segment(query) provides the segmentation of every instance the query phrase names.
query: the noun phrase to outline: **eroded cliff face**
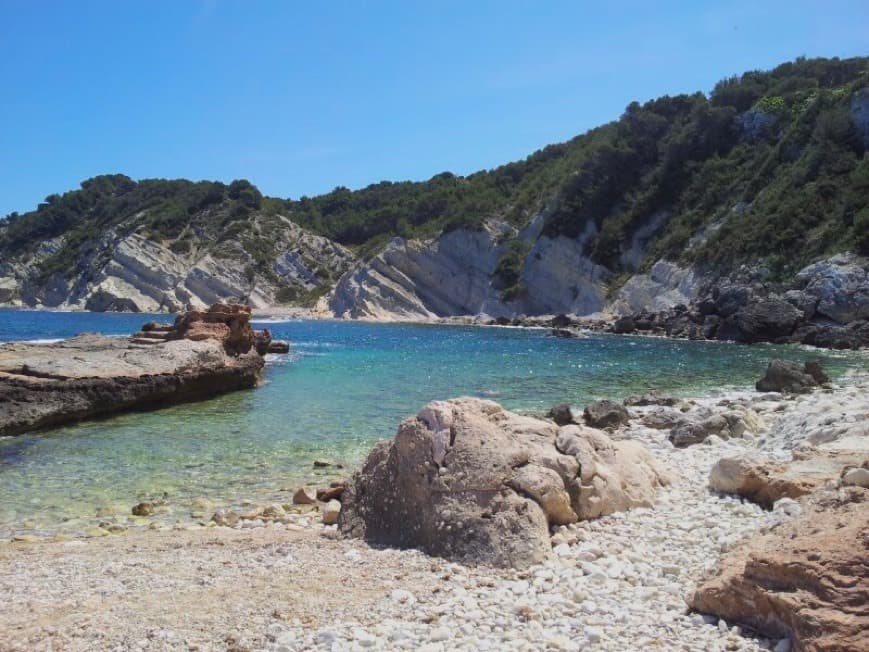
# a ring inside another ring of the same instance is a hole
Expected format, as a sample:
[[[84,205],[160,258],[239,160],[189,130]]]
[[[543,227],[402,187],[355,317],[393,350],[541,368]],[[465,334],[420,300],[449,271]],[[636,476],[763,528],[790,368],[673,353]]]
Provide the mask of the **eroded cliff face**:
[[[329,301],[329,307],[336,317],[379,319],[426,319],[439,317],[487,315],[493,317],[562,313],[589,314],[601,310],[605,305],[605,290],[612,273],[591,261],[582,251],[587,233],[576,239],[539,237],[533,228],[520,233],[503,223],[490,221],[482,231],[455,230],[428,241],[393,239],[383,252],[369,261],[361,262],[341,279]],[[511,237],[523,240],[530,249],[522,264],[520,276],[521,290],[515,298],[506,299],[496,272],[499,261],[508,249]]]
[[[167,312],[202,308],[218,301],[243,301],[255,308],[264,308],[327,289],[328,278],[338,278],[356,260],[348,250],[326,238],[312,234],[285,217],[272,215],[267,223],[254,218],[251,228],[259,237],[270,237],[278,255],[263,262],[258,254],[255,240],[242,233],[235,239],[214,243],[205,232],[193,239],[185,252],[174,251],[167,244],[154,241],[137,232],[123,234],[115,229],[103,234],[88,252],[77,259],[70,274],[56,273],[46,277],[38,272],[39,264],[55,253],[63,243],[62,238],[42,243],[36,253],[26,259],[7,261],[0,266],[0,303],[15,306],[102,311]]]
[[[489,223],[483,231],[456,230],[429,241],[393,239],[381,253],[369,261],[360,263],[340,280],[329,302],[329,307],[336,317],[383,319],[414,319],[446,316],[486,314],[503,315],[512,311],[500,301],[500,292],[492,286],[492,275],[505,246],[500,240],[507,227]]]

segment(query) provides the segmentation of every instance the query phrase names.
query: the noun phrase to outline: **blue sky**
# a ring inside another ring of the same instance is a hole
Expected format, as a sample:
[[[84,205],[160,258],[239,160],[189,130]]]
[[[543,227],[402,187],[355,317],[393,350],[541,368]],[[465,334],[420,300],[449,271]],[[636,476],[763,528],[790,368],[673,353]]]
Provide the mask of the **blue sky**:
[[[683,92],[709,91],[718,79],[747,70],[768,68],[797,56],[869,56],[869,5],[866,1],[596,2],[469,1],[337,2],[203,0],[95,1],[0,0],[0,214],[31,209],[48,194],[76,188],[81,180],[100,173],[121,172],[134,178],[249,179],[267,194],[295,198],[327,191],[340,184],[355,188],[380,180],[425,179],[444,170],[464,174],[524,157],[548,143],[561,141],[619,116],[628,102]]]

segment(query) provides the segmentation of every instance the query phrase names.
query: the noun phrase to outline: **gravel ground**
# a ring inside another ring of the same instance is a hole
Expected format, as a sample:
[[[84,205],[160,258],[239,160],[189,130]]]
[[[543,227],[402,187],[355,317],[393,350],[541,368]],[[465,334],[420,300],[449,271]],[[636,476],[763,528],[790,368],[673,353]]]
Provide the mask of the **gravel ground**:
[[[632,425],[629,435],[646,443],[671,471],[675,481],[660,493],[655,509],[640,509],[558,529],[553,538],[555,555],[547,564],[523,572],[463,567],[413,551],[376,550],[358,541],[336,541],[331,527],[272,524],[259,527],[130,532],[97,539],[0,545],[0,650],[267,650],[278,652],[315,649],[332,650],[684,650],[689,651],[788,649],[788,642],[752,638],[733,626],[687,612],[684,598],[724,549],[755,531],[775,525],[794,505],[766,512],[752,504],[708,492],[708,470],[719,458],[761,448],[768,451],[788,444],[774,424],[818,424],[812,415],[834,402],[858,417],[866,414],[866,383],[821,399],[772,400],[746,394],[735,399],[754,406],[772,429],[760,439],[719,440],[675,450],[666,439],[667,431]],[[718,399],[701,401],[714,406]]]

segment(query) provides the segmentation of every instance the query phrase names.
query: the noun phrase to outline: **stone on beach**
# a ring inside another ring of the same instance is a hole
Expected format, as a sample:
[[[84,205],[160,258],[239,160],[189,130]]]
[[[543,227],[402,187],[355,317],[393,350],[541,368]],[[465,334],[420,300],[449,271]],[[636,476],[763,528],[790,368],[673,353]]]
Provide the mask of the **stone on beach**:
[[[601,431],[569,425],[561,428],[551,422],[515,414],[490,401],[464,398],[429,403],[416,416],[403,421],[393,442],[379,443],[345,490],[339,527],[344,534],[398,547],[419,547],[431,554],[470,563],[525,567],[545,560],[551,552],[548,527],[652,503],[656,488],[668,480],[650,454],[637,442],[613,442]]]
[[[630,420],[630,415],[624,406],[614,401],[608,400],[600,400],[589,405],[585,408],[583,416],[586,424],[594,428],[615,428],[625,424]]]
[[[333,525],[338,523],[339,517],[342,507],[341,502],[335,499],[329,501],[323,509],[323,523],[326,525]]]
[[[134,506],[131,511],[134,516],[150,516],[154,514],[154,504],[150,502],[141,502]]]
[[[575,421],[572,409],[570,405],[566,403],[562,403],[553,406],[547,413],[546,416],[554,421],[559,426],[570,424],[575,422]]]
[[[794,459],[788,462],[758,459],[756,455],[720,459],[710,471],[709,484],[713,490],[740,495],[768,509],[781,498],[795,499],[809,494],[828,483],[835,482],[848,466],[862,463],[866,458],[866,452],[836,451],[820,451],[813,448],[794,452]]]
[[[689,600],[691,607],[702,613],[709,613],[756,628],[767,636],[793,638],[793,650],[811,652],[869,652],[869,491],[861,488],[849,488],[842,492],[822,492],[810,501],[810,509],[801,516],[784,523],[766,535],[750,538],[723,556],[712,576],[700,585]]]
[[[787,393],[807,393],[829,380],[817,362],[808,362],[803,365],[789,361],[774,359],[769,364],[763,378],[756,383],[756,390],[767,392],[771,391]]]
[[[294,494],[292,500],[293,504],[298,505],[309,505],[316,504],[318,498],[305,488],[299,488]]]

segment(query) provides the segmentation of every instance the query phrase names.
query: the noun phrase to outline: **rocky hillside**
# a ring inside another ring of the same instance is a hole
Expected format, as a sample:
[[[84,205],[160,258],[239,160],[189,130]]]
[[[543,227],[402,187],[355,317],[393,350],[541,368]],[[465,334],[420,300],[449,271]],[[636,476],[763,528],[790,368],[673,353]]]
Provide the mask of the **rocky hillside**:
[[[355,259],[349,251],[337,243],[306,230],[268,206],[256,188],[243,180],[227,185],[219,183],[153,180],[135,182],[121,174],[85,180],[80,190],[48,197],[35,212],[8,218],[0,229],[0,301],[29,306],[80,308],[97,311],[176,311],[187,308],[197,308],[222,300],[238,300],[260,308],[285,303],[308,305],[324,294]]]
[[[869,58],[796,60],[766,72],[751,72],[719,82],[709,96],[699,93],[630,104],[621,118],[562,144],[551,145],[518,162],[463,177],[442,173],[425,182],[379,183],[357,191],[339,187],[325,195],[293,201],[265,198],[245,180],[229,184],[152,180],[136,183],[120,175],[88,180],[78,191],[50,197],[35,211],[0,222],[0,301],[31,305],[116,309],[169,310],[230,298],[247,300],[255,306],[319,304],[336,316],[386,319],[488,314],[494,317],[537,314],[660,311],[701,296],[722,279],[745,279],[787,289],[801,268],[844,252],[869,253]]]

